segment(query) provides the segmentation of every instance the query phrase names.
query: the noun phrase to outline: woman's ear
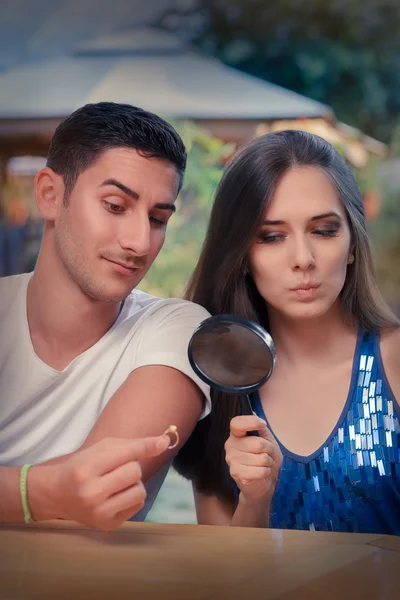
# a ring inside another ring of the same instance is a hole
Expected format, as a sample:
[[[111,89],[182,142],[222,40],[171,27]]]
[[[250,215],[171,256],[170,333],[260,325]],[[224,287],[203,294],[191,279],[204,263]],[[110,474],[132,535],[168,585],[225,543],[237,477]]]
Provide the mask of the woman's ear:
[[[350,246],[349,248],[347,264],[349,265],[355,262],[355,244],[353,240],[351,240]]]
[[[42,217],[46,221],[54,221],[58,213],[63,202],[65,188],[62,176],[59,175],[49,168],[45,167],[38,172],[35,178],[34,185],[34,190],[35,200],[39,211]]]

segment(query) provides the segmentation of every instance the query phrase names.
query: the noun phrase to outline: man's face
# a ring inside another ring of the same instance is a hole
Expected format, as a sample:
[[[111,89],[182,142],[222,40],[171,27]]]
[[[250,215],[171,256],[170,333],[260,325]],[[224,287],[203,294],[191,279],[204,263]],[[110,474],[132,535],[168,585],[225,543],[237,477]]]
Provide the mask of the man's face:
[[[66,272],[85,294],[97,300],[118,302],[125,298],[142,279],[152,264],[162,247],[165,238],[167,222],[173,213],[179,184],[179,177],[176,167],[167,161],[159,158],[145,158],[132,149],[122,148],[113,148],[102,153],[93,165],[81,173],[67,201],[67,205],[59,204],[54,226],[56,252]]]

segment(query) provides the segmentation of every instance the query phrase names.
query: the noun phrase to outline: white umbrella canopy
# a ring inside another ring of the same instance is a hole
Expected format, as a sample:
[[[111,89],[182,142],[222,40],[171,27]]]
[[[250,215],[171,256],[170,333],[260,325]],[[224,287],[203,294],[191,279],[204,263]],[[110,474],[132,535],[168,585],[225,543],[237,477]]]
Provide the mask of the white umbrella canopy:
[[[75,44],[100,36],[118,29],[152,24],[169,9],[180,4],[182,0],[111,0],[50,0],[2,0],[1,4],[0,17],[0,69],[12,67],[24,63],[68,54]]]
[[[327,116],[331,112],[328,107],[290,91],[248,75],[226,66],[219,61],[197,53],[166,32],[142,28],[106,36],[77,47],[73,55],[18,66],[0,74],[0,119],[64,117],[80,106],[88,102],[110,101],[131,103],[170,117],[209,119],[271,119]]]

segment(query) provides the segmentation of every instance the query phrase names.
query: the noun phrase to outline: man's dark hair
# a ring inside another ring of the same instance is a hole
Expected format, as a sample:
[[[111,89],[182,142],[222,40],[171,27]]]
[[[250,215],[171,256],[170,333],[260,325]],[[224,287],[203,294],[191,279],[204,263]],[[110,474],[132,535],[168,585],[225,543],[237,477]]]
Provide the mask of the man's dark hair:
[[[186,164],[186,154],[185,147],[180,137],[173,127],[163,119],[152,113],[131,105],[108,102],[102,102],[94,104],[88,104],[76,110],[57,127],[50,145],[46,165],[64,178],[65,190],[64,203],[67,201],[79,175],[96,161],[100,154],[109,149],[120,147],[133,148],[144,157],[164,159],[175,165],[179,175],[181,187]]]

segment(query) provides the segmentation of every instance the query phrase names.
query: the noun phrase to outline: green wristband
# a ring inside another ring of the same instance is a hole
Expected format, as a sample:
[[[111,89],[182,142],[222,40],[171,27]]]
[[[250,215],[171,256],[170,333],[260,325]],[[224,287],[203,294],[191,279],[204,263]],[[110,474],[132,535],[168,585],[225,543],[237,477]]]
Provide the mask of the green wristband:
[[[27,488],[27,477],[29,469],[33,465],[27,464],[22,467],[20,475],[20,490],[22,506],[24,514],[24,519],[27,524],[31,523],[35,520],[32,517],[29,507],[28,501]]]

